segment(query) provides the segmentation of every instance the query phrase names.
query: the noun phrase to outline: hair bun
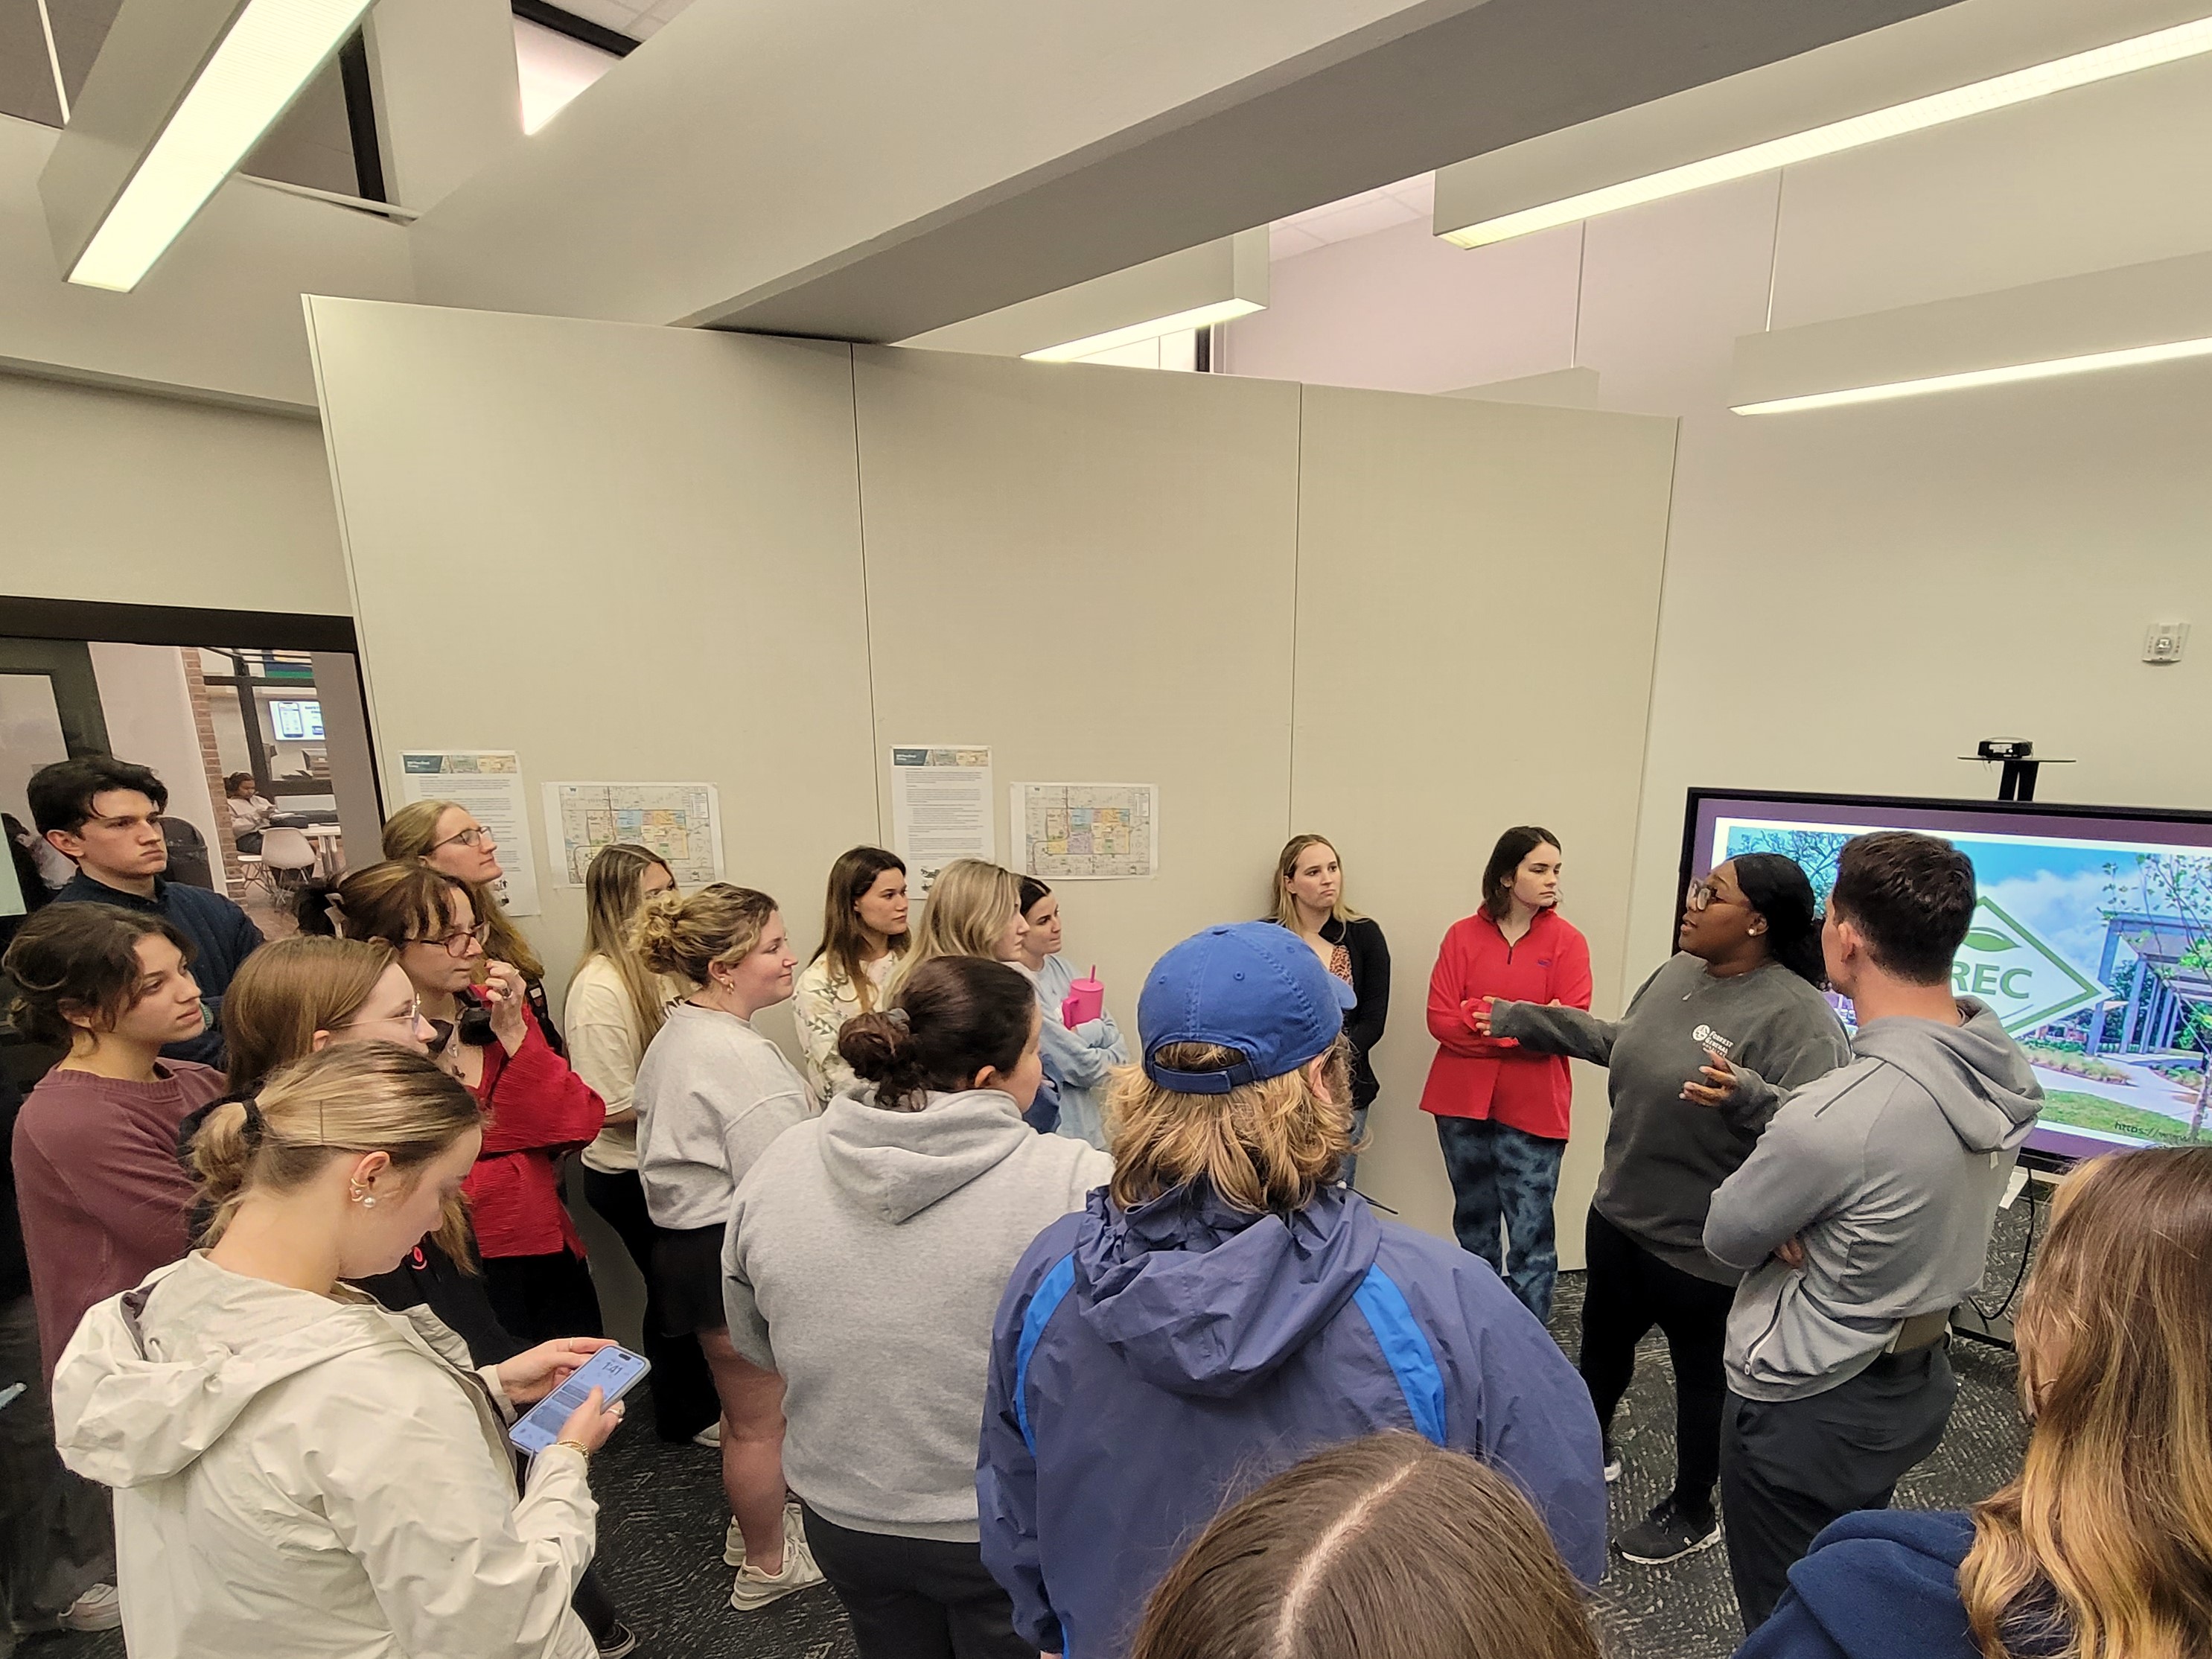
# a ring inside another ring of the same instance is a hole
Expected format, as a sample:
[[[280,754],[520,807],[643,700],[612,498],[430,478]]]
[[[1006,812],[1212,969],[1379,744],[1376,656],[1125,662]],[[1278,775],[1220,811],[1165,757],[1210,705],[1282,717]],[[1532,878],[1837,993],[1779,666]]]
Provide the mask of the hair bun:
[[[903,1010],[862,1013],[846,1022],[837,1038],[837,1051],[860,1078],[880,1085],[890,1081],[898,1072],[914,1063],[914,1040]]]

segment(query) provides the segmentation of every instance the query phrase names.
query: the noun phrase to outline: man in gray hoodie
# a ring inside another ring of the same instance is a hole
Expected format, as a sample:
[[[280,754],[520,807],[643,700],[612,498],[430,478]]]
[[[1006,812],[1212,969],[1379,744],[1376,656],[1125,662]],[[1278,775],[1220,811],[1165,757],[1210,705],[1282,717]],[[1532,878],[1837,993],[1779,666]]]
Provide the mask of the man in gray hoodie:
[[[1898,1480],[1936,1447],[1948,1420],[1957,1386],[1946,1354],[1948,1312],[1981,1280],[1996,1211],[2013,1165],[2043,1102],[2028,1060],[1986,1005],[1953,994],[1952,964],[1978,902],[1972,863],[1947,842],[1905,831],[1858,836],[1844,846],[1822,934],[1830,983],[1853,1002],[1856,1027],[1850,1064],[1797,1090],[1776,1114],[1754,1152],[1713,1195],[1704,1243],[1716,1260],[1746,1271],[1730,1314],[1725,1360],[1731,1398],[1724,1423],[1721,1490],[1731,1573],[1747,1632],[1764,1622],[1787,1587],[1787,1572],[1826,1524],[1854,1510],[1887,1507]]]

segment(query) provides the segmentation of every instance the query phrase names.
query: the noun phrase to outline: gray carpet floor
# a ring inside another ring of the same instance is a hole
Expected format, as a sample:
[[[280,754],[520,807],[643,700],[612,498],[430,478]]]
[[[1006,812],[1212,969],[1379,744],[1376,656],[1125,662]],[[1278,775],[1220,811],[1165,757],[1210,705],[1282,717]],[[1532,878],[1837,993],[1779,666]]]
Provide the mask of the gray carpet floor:
[[[731,1574],[720,1559],[726,1515],[716,1454],[691,1445],[664,1445],[642,1425],[650,1419],[641,1401],[627,1427],[595,1462],[594,1484],[602,1506],[599,1563],[606,1583],[641,1638],[638,1659],[850,1659],[854,1650],[833,1594],[819,1588],[746,1615],[726,1607]],[[1593,1602],[1593,1618],[1613,1659],[1726,1659],[1741,1638],[1723,1549],[1718,1546],[1668,1566],[1645,1569],[1615,1559]],[[2008,1350],[1954,1340],[1951,1356],[1961,1385],[1954,1416],[1937,1451],[1905,1479],[1897,1498],[1900,1507],[1954,1510],[1984,1497],[2018,1470],[2027,1439],[2014,1401],[2015,1364]],[[1637,1376],[1614,1431],[1626,1468],[1611,1495],[1615,1529],[1638,1521],[1672,1485],[1673,1382],[1663,1346],[1656,1334],[1640,1350]],[[2025,1206],[2002,1217],[1982,1300],[1994,1309],[2013,1284],[2025,1237]],[[96,1637],[46,1637],[25,1643],[21,1659],[121,1659],[125,1649],[119,1632]],[[1552,1327],[1571,1354],[1578,1339],[1582,1275],[1562,1274]]]

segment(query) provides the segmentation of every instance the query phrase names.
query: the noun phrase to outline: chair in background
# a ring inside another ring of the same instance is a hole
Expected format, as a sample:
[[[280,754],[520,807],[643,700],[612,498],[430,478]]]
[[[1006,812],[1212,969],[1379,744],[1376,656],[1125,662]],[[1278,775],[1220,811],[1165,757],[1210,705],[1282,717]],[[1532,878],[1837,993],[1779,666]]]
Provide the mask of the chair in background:
[[[162,829],[169,858],[165,873],[167,880],[212,890],[216,885],[206,841],[196,825],[182,817],[164,817]]]
[[[318,862],[317,852],[307,836],[296,828],[273,826],[264,830],[258,873],[274,897],[295,893],[309,881]]]

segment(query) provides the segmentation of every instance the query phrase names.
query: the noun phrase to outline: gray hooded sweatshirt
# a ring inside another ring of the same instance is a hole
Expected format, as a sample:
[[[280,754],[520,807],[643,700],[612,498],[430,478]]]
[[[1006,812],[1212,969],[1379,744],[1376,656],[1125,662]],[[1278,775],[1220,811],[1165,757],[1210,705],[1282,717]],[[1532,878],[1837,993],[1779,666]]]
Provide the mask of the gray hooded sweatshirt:
[[[994,1315],[1015,1265],[1035,1237],[1112,1176],[1111,1158],[1074,1139],[1035,1132],[1009,1096],[994,1090],[929,1095],[921,1112],[882,1109],[866,1091],[835,1097],[821,1116],[784,1131],[738,1185],[724,1248],[725,1299],[732,1341],[741,1354],[786,1377],[784,1469],[792,1488],[823,1518],[850,1530],[951,1541],[978,1540],[975,1474]]]
[[[1861,1372],[1887,1348],[1905,1319],[1954,1307],[1982,1279],[1995,1212],[2017,1155],[2044,1102],[2027,1059],[1984,1003],[1960,998],[1961,1026],[1905,1016],[1876,1019],[1858,1029],[1850,1064],[1798,1090],[1777,1111],[1753,1152],[1713,1195],[1704,1239],[1712,1256],[1746,1271],[1729,1317],[1724,1363],[1733,1392],[1759,1401],[1806,1398],[1833,1389]],[[1794,1237],[1805,1248],[1804,1268],[1790,1269],[1771,1253]]]

